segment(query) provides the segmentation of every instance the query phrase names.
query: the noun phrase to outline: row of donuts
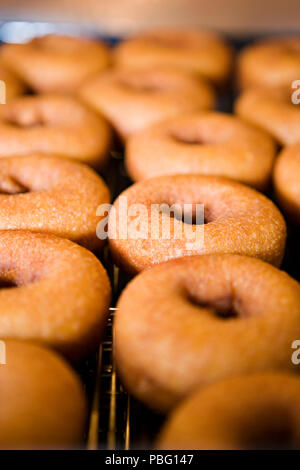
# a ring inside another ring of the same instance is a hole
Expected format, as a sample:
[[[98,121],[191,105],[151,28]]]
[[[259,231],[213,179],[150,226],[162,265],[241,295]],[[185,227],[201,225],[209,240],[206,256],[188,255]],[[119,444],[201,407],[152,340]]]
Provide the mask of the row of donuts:
[[[199,274],[207,263],[211,263],[211,270],[204,275],[202,280],[195,279],[195,291],[185,298],[175,296],[175,304],[169,308],[172,313],[177,311],[178,323],[174,327],[173,336],[170,336],[170,325],[174,319],[159,314],[159,299],[153,307],[153,290],[155,286],[148,280],[143,281],[145,275],[154,272],[153,276],[157,275],[155,271],[150,270],[140,275],[129,285],[122,298],[126,298],[126,292],[132,290],[128,300],[135,303],[140,299],[143,310],[145,298],[138,298],[135,292],[146,292],[145,286],[149,286],[150,297],[149,302],[150,310],[144,313],[150,318],[142,318],[140,324],[132,318],[132,311],[137,308],[124,309],[121,298],[117,320],[116,353],[120,372],[125,383],[132,392],[151,406],[167,409],[181,398],[192,391],[187,380],[187,390],[181,390],[185,382],[185,378],[174,376],[174,364],[183,364],[183,370],[187,361],[186,373],[189,377],[196,376],[195,383],[204,372],[194,371],[188,365],[196,361],[205,354],[210,357],[212,363],[204,364],[207,369],[216,367],[213,352],[208,353],[208,345],[198,353],[192,348],[186,352],[184,347],[191,347],[191,344],[197,344],[201,347],[201,339],[197,334],[200,328],[195,318],[190,319],[190,324],[186,326],[187,330],[187,343],[178,349],[178,359],[174,356],[174,348],[167,349],[166,343],[177,344],[179,338],[176,332],[177,328],[182,331],[183,326],[182,319],[183,313],[189,312],[186,316],[190,316],[191,300],[197,304],[195,313],[203,310],[204,314],[219,313],[226,317],[243,317],[246,312],[244,304],[249,308],[249,313],[254,313],[253,318],[258,311],[256,307],[250,308],[257,300],[257,293],[267,291],[273,296],[277,291],[278,286],[283,283],[281,299],[287,299],[287,304],[282,304],[274,321],[274,329],[270,328],[276,297],[273,304],[268,308],[263,303],[261,309],[272,313],[266,314],[261,324],[257,323],[257,317],[252,323],[254,339],[259,339],[254,330],[269,330],[269,337],[274,340],[278,331],[282,330],[283,323],[280,318],[287,317],[285,321],[287,325],[282,334],[282,341],[278,346],[278,355],[266,354],[266,358],[262,360],[262,355],[257,354],[258,359],[251,362],[247,366],[247,358],[227,372],[220,366],[220,374],[212,378],[208,375],[203,381],[204,384],[236,374],[271,369],[290,369],[289,351],[291,341],[295,339],[298,329],[299,301],[299,285],[288,276],[280,278],[281,274],[277,269],[258,261],[227,255],[213,256],[209,257],[184,258],[173,263],[186,263],[179,268],[184,273],[188,270],[188,289],[194,286],[189,282],[193,272]],[[81,165],[52,158],[36,157],[17,158],[12,156],[17,154],[28,155],[33,152],[53,154],[71,158],[76,158],[91,163],[85,159],[87,154],[91,160],[101,153],[97,146],[105,140],[102,132],[100,140],[96,140],[97,133],[95,129],[102,129],[105,124],[101,117],[97,117],[97,125],[93,126],[89,120],[84,133],[80,133],[88,115],[82,115],[84,109],[87,114],[87,108],[72,98],[53,96],[25,97],[30,106],[26,107],[14,104],[15,108],[5,105],[6,120],[10,125],[10,131],[23,131],[23,135],[11,134],[10,140],[5,141],[4,137],[8,134],[3,134],[4,149],[9,149],[19,141],[19,147],[12,150],[9,158],[0,159],[4,162],[3,171],[2,192],[6,193],[5,205],[10,201],[19,201],[22,196],[23,213],[20,213],[19,218],[13,219],[13,214],[19,210],[19,204],[15,202],[15,207],[3,217],[4,223],[3,229],[28,229],[32,231],[53,233],[78,242],[89,248],[93,249],[100,244],[96,237],[96,224],[95,215],[97,206],[109,200],[105,185],[95,173]],[[107,310],[109,294],[109,288],[104,274],[100,275],[99,262],[95,268],[95,281],[89,286],[90,273],[88,268],[79,267],[87,275],[74,278],[74,260],[64,245],[72,242],[59,240],[59,246],[63,250],[57,249],[57,259],[62,256],[62,252],[67,255],[63,257],[65,266],[58,268],[56,256],[49,260],[49,269],[53,275],[49,286],[49,280],[45,283],[44,272],[39,274],[41,266],[41,259],[47,251],[55,252],[57,240],[47,235],[34,235],[22,232],[9,233],[3,232],[3,246],[7,247],[11,243],[23,249],[19,264],[15,261],[16,253],[11,251],[6,266],[13,266],[7,277],[11,283],[12,279],[19,286],[35,280],[34,296],[37,296],[38,288],[41,295],[37,301],[37,305],[41,302],[40,298],[44,296],[45,300],[34,321],[41,328],[34,332],[34,339],[44,343],[46,330],[46,342],[67,355],[66,351],[78,352],[79,343],[84,350],[83,345],[91,347],[94,339],[95,345],[100,337],[99,330],[103,329],[103,319]],[[195,203],[200,200],[209,208],[206,218],[205,236],[209,243],[208,253],[241,253],[260,258],[279,266],[284,252],[285,236],[285,224],[278,210],[267,198],[244,186],[218,177],[190,175],[184,175],[180,177],[160,177],[150,181],[138,183],[127,190],[127,197],[134,202],[165,202],[167,197],[172,204],[172,197],[176,197],[176,202],[181,199],[182,204],[186,201]],[[196,254],[185,249],[186,239],[181,247],[177,240],[172,248],[168,240],[164,246],[158,236],[157,246],[152,246],[152,241],[147,246],[143,243],[111,239],[110,244],[116,261],[130,272],[135,273],[161,261],[174,257]],[[223,286],[225,290],[222,294],[222,286],[225,276],[226,269],[223,265],[241,265],[241,271],[237,270],[232,276],[233,284],[237,278],[244,279],[242,272],[253,269],[247,266],[254,262],[253,276],[245,279],[237,289],[242,289],[240,295],[234,296],[235,291],[233,285]],[[273,143],[269,137],[249,126],[249,133],[253,132],[253,137],[249,137],[247,144],[251,148],[253,140],[258,140],[257,149],[264,145],[266,150],[260,154],[261,161],[271,148],[275,148]],[[58,304],[57,317],[61,318],[60,325],[54,318],[53,310],[57,301],[49,303],[49,297],[53,296],[61,282],[62,278],[70,280],[70,284],[64,283],[60,299],[72,299],[73,311],[66,307],[65,300]],[[152,269],[162,269],[161,284],[166,286],[159,295],[159,288],[155,289],[161,302],[165,302],[167,308],[166,300],[162,297],[169,288],[171,270],[178,272],[172,265],[165,264]],[[151,91],[151,85],[140,82],[134,87],[135,79],[135,73],[127,75],[130,79],[129,88],[133,88],[132,94],[138,93],[142,97],[141,104],[141,110],[145,109],[144,95]],[[150,340],[146,348],[149,332],[149,321],[151,324],[154,310],[168,330],[155,338],[155,331],[161,329],[161,324],[157,323],[158,327],[153,326],[153,344]],[[204,289],[205,284],[218,269],[222,271],[220,277],[220,296],[215,299],[215,290]],[[187,126],[187,131],[178,126],[179,139],[183,136],[187,141],[185,147],[202,139],[193,137],[193,126]],[[24,326],[29,315],[23,309],[25,296],[22,300],[22,314],[19,318],[15,318],[10,330],[13,337],[15,325],[19,320],[21,336],[24,335]],[[251,285],[251,290],[261,275],[264,281],[258,285],[258,291],[254,292],[250,304],[244,295],[246,286]],[[163,358],[165,354],[169,361],[163,361],[161,373],[156,377],[149,376],[149,371],[154,367],[160,369],[155,362],[157,357]],[[184,99],[185,104],[183,108],[176,106],[176,113],[189,110],[190,100],[197,100],[194,91]],[[27,246],[32,248],[28,252],[28,261],[31,266],[31,271],[26,276],[23,265],[24,261],[24,242]],[[34,104],[44,100],[53,104],[52,114],[46,115],[47,106],[41,107]],[[237,346],[241,343],[231,336],[230,331],[234,335],[233,329],[228,326],[228,344],[222,344],[226,349],[231,341]],[[261,175],[253,185],[260,188],[268,186]],[[221,121],[211,132],[212,137],[223,129],[225,124]],[[126,98],[122,105],[128,119],[130,101]],[[92,158],[86,147],[86,142],[96,143],[92,150]],[[80,250],[81,256],[87,256],[87,252],[79,247],[75,249],[72,243],[72,252]],[[98,261],[89,253],[89,267]],[[56,38],[52,37],[50,45],[53,53],[55,52],[55,42]],[[84,285],[82,297],[78,297],[78,285]],[[142,350],[140,354],[142,363],[137,363],[137,352],[142,345]],[[49,131],[49,138],[39,132],[42,123],[44,131]],[[105,143],[103,155],[107,155],[109,138]],[[117,117],[121,115],[117,110],[120,99],[114,103]],[[78,304],[81,305],[80,317],[84,321],[79,325]],[[58,108],[60,102],[65,105],[67,99],[70,107]],[[100,303],[103,308],[101,312],[95,310],[95,305]],[[143,121],[143,114],[137,113],[137,122]],[[267,348],[267,340],[262,342],[262,353]],[[227,358],[230,363],[233,359],[233,355],[229,350]],[[22,129],[11,129],[11,123],[17,124]],[[83,336],[88,339],[85,343],[82,339],[83,324],[86,329]],[[23,225],[19,225],[27,213],[28,220]],[[140,289],[132,286],[134,282],[141,282]],[[126,319],[126,311],[131,313],[122,326],[122,317]],[[55,340],[49,338],[48,333],[54,331]],[[130,358],[126,359],[126,348],[130,348]],[[84,190],[74,199],[77,192],[82,185]],[[177,77],[181,72],[172,70],[173,77]],[[136,344],[134,341],[133,331],[138,332]],[[156,401],[160,401],[159,396],[165,404],[156,406]],[[99,294],[96,298],[90,295],[92,290]],[[216,327],[217,319],[216,324],[208,325],[208,331]],[[101,166],[101,162],[93,160],[94,166]],[[75,125],[70,128],[69,123],[74,118]],[[51,179],[51,186],[47,184],[51,174],[55,175]],[[88,111],[95,122],[96,118],[92,111]],[[222,120],[222,116],[211,115],[213,118]],[[242,324],[239,328],[247,330],[248,326]],[[165,374],[167,385],[161,383]],[[204,292],[197,293],[200,284]],[[148,356],[147,352],[148,346],[153,353]],[[157,108],[162,101],[161,97],[156,103]],[[58,115],[63,118],[61,122],[56,121]],[[175,278],[176,293],[179,280]],[[194,340],[190,335],[194,329],[195,335]],[[122,341],[122,335],[127,336],[127,341]],[[257,347],[254,340],[249,346]],[[63,189],[63,180],[66,185],[66,193]],[[30,245],[38,246],[35,252]],[[87,316],[92,319],[87,326]],[[241,142],[248,131],[243,132]],[[61,179],[57,175],[61,167]],[[28,305],[32,309],[32,297]],[[46,209],[41,212],[38,208],[44,208],[46,203]],[[50,238],[55,246],[51,249]],[[183,301],[182,307],[186,307],[187,311],[179,307]],[[268,277],[272,278],[272,282],[267,283]],[[27,175],[27,181],[23,180],[23,175]],[[224,333],[220,324],[220,335]],[[6,302],[8,297],[6,292],[4,297]],[[8,322],[5,315],[3,323]],[[86,230],[87,221],[91,222]],[[159,87],[163,87],[159,78]],[[269,163],[275,157],[270,156]],[[32,263],[32,259],[36,259],[36,264]],[[40,281],[44,290],[40,290]],[[261,300],[267,300],[265,294]],[[221,144],[216,154],[220,153]],[[38,147],[31,148],[32,143]],[[179,392],[177,383],[181,384]],[[164,166],[172,165],[171,161]],[[184,169],[175,172],[183,173]],[[118,211],[118,200],[115,205]],[[174,95],[170,102],[174,103]],[[86,316],[81,312],[89,312]],[[136,114],[134,106],[132,113]],[[194,173],[200,173],[199,168]],[[11,198],[12,194],[19,196]],[[183,283],[185,274],[181,277]],[[217,342],[218,337],[211,342]],[[228,158],[225,153],[223,159]],[[53,276],[59,272],[60,276]],[[24,295],[28,296],[28,289]],[[152,103],[153,98],[147,101]],[[29,335],[32,339],[32,330]],[[210,174],[211,169],[205,173]],[[225,217],[220,221],[221,215]],[[227,289],[231,290],[229,296]],[[127,92],[128,82],[125,87]],[[248,167],[244,172],[249,172]],[[249,155],[246,151],[243,155]],[[16,237],[15,241],[10,237]],[[200,262],[200,268],[196,267]],[[235,138],[232,145],[234,148]],[[47,243],[43,246],[42,241]],[[166,156],[170,153],[168,149]],[[188,159],[182,167],[187,164]],[[43,321],[39,324],[41,317]],[[119,131],[118,126],[114,127]],[[278,399],[275,391],[275,398]],[[75,429],[79,430],[76,424]],[[50,328],[51,323],[54,328]],[[167,282],[163,283],[164,278]],[[241,208],[241,199],[243,204]]]
[[[110,283],[105,270],[100,262],[87,248],[98,253],[104,244],[96,235],[97,224],[100,219],[96,214],[97,206],[110,202],[109,190],[101,177],[83,163],[99,168],[107,163],[112,137],[111,130],[107,122],[74,97],[56,93],[51,94],[21,96],[28,92],[28,84],[11,70],[1,58],[0,77],[5,83],[7,104],[0,107],[0,214],[0,298],[1,309],[0,322],[1,351],[0,378],[1,397],[0,408],[0,448],[75,448],[83,446],[88,414],[88,405],[82,384],[73,367],[97,348],[104,334],[110,301]],[[86,63],[89,54],[84,53]]]
[[[102,41],[51,34],[41,37],[36,37],[25,44],[7,44],[1,48],[1,63],[11,69],[33,90],[39,93],[52,92],[69,92],[75,90],[88,79],[114,66],[123,69],[131,70],[153,68],[160,66],[173,67],[190,72],[215,84],[221,86],[228,81],[232,70],[233,60],[233,50],[220,36],[211,32],[180,30],[163,29],[141,33],[136,37],[124,40],[111,50]],[[299,74],[299,36],[289,37],[265,38],[243,49],[239,56],[237,66],[237,86],[242,89],[248,88],[277,89],[285,93],[289,91],[291,84]]]
[[[245,183],[261,191],[269,190],[272,176],[279,203],[285,212],[294,222],[299,223],[300,219],[299,190],[298,186],[300,167],[300,143],[296,143],[283,149],[280,156],[276,158],[276,143],[268,134],[239,118],[225,113],[194,111],[183,116],[174,117],[155,124],[126,140],[125,162],[127,171],[133,181],[139,181],[160,175],[181,174],[197,174],[223,176]],[[110,128],[101,116],[97,115],[74,97],[59,95],[39,95],[18,98],[0,108],[0,158],[37,154],[76,159],[99,169],[107,164],[112,138]]]

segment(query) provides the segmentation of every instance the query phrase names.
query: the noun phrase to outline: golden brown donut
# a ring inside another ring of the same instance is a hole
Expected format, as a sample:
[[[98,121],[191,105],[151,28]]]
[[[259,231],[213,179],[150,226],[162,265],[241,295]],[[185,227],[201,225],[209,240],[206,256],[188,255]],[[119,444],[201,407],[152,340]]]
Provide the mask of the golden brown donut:
[[[286,93],[291,89],[292,82],[300,77],[300,36],[292,37],[280,37],[261,40],[243,49],[239,56],[238,61],[237,80],[240,88],[251,88],[276,89]]]
[[[128,68],[132,69],[145,67],[166,66],[178,67],[189,72],[195,73],[217,84],[223,83],[228,77],[230,73],[232,62],[232,50],[221,37],[214,33],[206,31],[191,31],[176,29],[159,29],[151,31],[144,32],[137,36],[121,42],[115,49],[114,54],[115,63],[120,67]]]
[[[197,109],[210,109],[214,106],[215,100],[214,92],[209,84],[183,71],[164,67],[149,67],[144,69],[126,70],[115,69],[90,80],[80,89],[80,96],[91,106],[102,113],[112,124],[120,136],[124,139],[154,123],[175,115]]]
[[[280,373],[267,373],[238,377],[222,381],[200,390],[180,404],[167,420],[157,442],[157,447],[161,449],[194,449],[211,450],[282,449],[300,449],[300,378],[296,374]]]
[[[176,174],[202,174],[226,176],[264,191],[269,185],[275,153],[275,144],[267,134],[233,116],[215,112],[194,112],[185,115],[176,117],[155,125],[128,139],[126,147],[126,156],[125,160],[127,171],[132,180],[137,181],[161,175]]]
[[[199,254],[222,253],[236,253],[260,258],[277,266],[281,263],[285,247],[286,229],[283,217],[274,204],[263,195],[248,187],[225,178],[209,176],[191,175],[172,175],[153,178],[135,184],[123,192],[114,203],[109,218],[109,236],[110,248],[116,263],[129,273],[134,274],[155,264],[174,258]],[[204,204],[204,225],[195,225],[196,204]],[[187,216],[192,213],[191,220],[187,221]],[[183,221],[183,215],[187,222]]]
[[[73,97],[58,95],[47,95],[20,97],[5,105],[0,106],[0,157],[27,155],[37,153],[75,159],[98,168],[102,167],[107,161],[111,137],[111,133],[108,125],[100,116]]]
[[[296,224],[300,224],[300,143],[287,148],[283,150],[275,164],[273,177],[276,194],[279,202],[283,210]]]
[[[2,60],[0,58],[0,80],[2,80],[5,84],[5,94],[6,102],[10,101],[14,98],[25,93],[25,86],[21,80],[10,70],[4,65]]]
[[[83,435],[85,426],[87,410],[86,402],[81,383],[75,373],[65,361],[55,353],[34,343],[22,341],[6,340],[6,364],[0,366],[0,387],[1,391],[0,410],[0,449],[48,449],[77,448],[83,445]]]
[[[110,55],[108,47],[102,42],[91,39],[52,34],[41,37],[37,37],[24,44],[6,44],[1,47],[0,54],[3,61],[34,90],[41,93],[54,92],[72,92],[88,78],[94,74],[103,70],[109,66],[110,62]]]
[[[103,180],[91,169],[84,165],[79,163],[52,157],[36,156],[14,157],[0,159],[0,230],[22,229],[53,234],[72,240],[92,250],[101,248],[104,242],[98,238],[96,233],[97,225],[102,219],[96,213],[99,205],[109,203],[110,199],[109,191]]]
[[[292,103],[291,97],[286,97],[278,93],[261,90],[248,90],[240,95],[235,104],[235,111],[238,116],[253,124],[258,126],[268,132],[282,145],[290,145],[300,141],[300,106]]]
[[[288,370],[295,367],[291,361],[291,343],[300,335],[300,285],[288,275],[269,264],[253,258],[236,255],[205,255],[182,258],[166,262],[144,271],[132,280],[122,293],[118,305],[115,327],[115,351],[118,369],[123,382],[130,392],[151,407],[166,412],[183,398],[199,387],[231,376],[268,370]]]
[[[96,348],[100,341],[105,327],[110,298],[110,284],[106,272],[101,264],[93,254],[84,248],[68,240],[50,235],[16,230],[17,231],[0,231],[0,280],[3,287],[0,291],[0,339],[8,338],[34,340],[54,348],[73,360],[77,360],[84,357]]]

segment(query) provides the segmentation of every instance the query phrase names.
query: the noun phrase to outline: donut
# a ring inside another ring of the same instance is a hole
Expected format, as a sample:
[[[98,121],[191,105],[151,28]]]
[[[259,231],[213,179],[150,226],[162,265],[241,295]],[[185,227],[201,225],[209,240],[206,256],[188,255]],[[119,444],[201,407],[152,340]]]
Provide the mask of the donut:
[[[300,142],[284,149],[276,161],[273,178],[277,198],[285,214],[287,214],[292,221],[298,225],[300,225]]]
[[[26,157],[12,157],[0,159],[0,230],[10,230],[21,229],[52,234],[72,240],[92,250],[97,250],[103,247],[104,241],[99,239],[96,234],[97,224],[101,221],[101,217],[97,216],[97,208],[102,204],[106,204],[110,202],[109,190],[101,178],[91,169],[84,165],[79,163],[52,157],[38,156],[28,156]]]
[[[0,298],[0,339],[11,339],[32,340],[46,345],[60,352],[73,361],[81,359],[97,347],[104,331],[110,298],[110,284],[105,270],[96,257],[86,249],[68,240],[51,235],[16,230],[14,231],[0,231],[0,279],[1,283]]]
[[[0,449],[48,449],[77,448],[83,445],[83,440],[87,411],[86,401],[79,379],[67,363],[55,353],[37,344],[25,341],[11,340],[5,340],[6,358],[6,364],[0,365],[0,387],[1,391],[0,410]]]
[[[131,69],[149,67],[154,67],[164,65],[179,68],[199,75],[218,85],[227,80],[231,70],[232,62],[232,50],[221,37],[214,33],[202,31],[173,29],[158,29],[150,31],[144,32],[138,36],[123,41],[114,49],[114,60],[116,65],[121,68],[127,68]]]
[[[16,97],[25,93],[25,86],[21,80],[10,70],[4,65],[0,57],[0,80],[4,82],[5,86],[5,102],[9,102]],[[1,104],[5,104],[2,101]]]
[[[243,89],[249,88],[276,89],[285,93],[288,93],[294,80],[298,79],[300,75],[300,36],[292,37],[280,37],[261,40],[243,49],[238,58],[237,65],[237,76],[238,86]]]
[[[172,118],[149,128],[128,139],[126,147],[126,165],[127,171],[132,180],[137,181],[156,176],[172,174],[203,174],[225,176],[255,187],[260,190],[267,189],[270,181],[275,153],[275,145],[271,138],[265,133],[244,122],[237,117],[215,112],[194,112],[181,116]]]
[[[291,97],[287,98],[280,93],[276,93],[268,91],[256,90],[248,90],[240,95],[235,104],[235,113],[242,118],[251,123],[258,126],[271,134],[280,145],[290,145],[300,141],[300,107],[292,103]]]
[[[300,449],[300,402],[299,398],[300,384],[300,379],[296,374],[286,373],[266,373],[232,378],[219,382],[199,391],[186,399],[169,417],[158,438],[156,447],[160,449],[238,450],[257,449]]]
[[[53,34],[49,34],[41,37],[36,37],[24,44],[4,44],[0,50],[0,55],[4,63],[12,69],[30,88],[39,93],[58,92],[72,92],[78,87],[87,79],[94,74],[100,72],[108,67],[110,63],[110,55],[108,47],[102,42],[90,39]]]
[[[300,284],[282,271],[258,259],[237,255],[213,254],[175,259],[143,271],[128,284],[118,301],[115,325],[115,355],[120,376],[125,386],[132,394],[152,408],[164,412],[170,410],[177,402],[198,388],[231,376],[268,370],[288,370],[296,367],[291,362],[291,344],[300,334]]]
[[[81,98],[105,116],[111,123],[119,135],[124,139],[155,123],[178,114],[196,109],[211,109],[215,103],[215,95],[210,85],[202,80],[182,71],[164,67],[152,67],[150,68],[130,70],[115,69],[102,74],[86,83],[79,92]]]
[[[285,247],[286,229],[282,215],[272,202],[263,195],[248,187],[225,178],[211,176],[191,175],[172,175],[153,178],[136,183],[123,192],[114,203],[109,215],[108,230],[110,249],[116,263],[130,274],[134,274],[155,264],[174,258],[199,254],[222,253],[236,253],[260,258],[277,266],[281,263]]]
[[[100,168],[106,163],[110,146],[111,134],[108,124],[99,116],[75,98],[55,94],[48,95],[20,97],[5,105],[0,106],[0,158],[5,157],[27,155],[38,153],[75,159],[95,167]]]

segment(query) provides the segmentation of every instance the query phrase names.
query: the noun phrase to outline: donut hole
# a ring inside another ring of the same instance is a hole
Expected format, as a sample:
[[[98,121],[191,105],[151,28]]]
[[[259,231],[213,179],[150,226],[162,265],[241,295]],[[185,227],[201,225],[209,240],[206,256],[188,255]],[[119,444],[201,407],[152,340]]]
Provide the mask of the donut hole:
[[[284,449],[293,448],[293,429],[292,422],[288,413],[285,409],[271,405],[257,411],[252,410],[251,420],[250,424],[246,418],[241,423],[241,429],[239,430],[240,442],[242,448],[249,449]]]
[[[171,88],[171,84],[166,80],[159,76],[150,75],[145,77],[134,76],[123,78],[120,81],[122,86],[132,91],[140,93],[155,93],[167,90]]]
[[[5,175],[0,175],[0,195],[14,195],[28,193],[30,192],[30,189],[20,182],[15,178],[11,176]]]
[[[36,113],[23,113],[19,115],[9,116],[8,115],[5,119],[5,123],[16,128],[31,128],[44,126],[46,123],[44,119],[39,115],[34,114]]]
[[[168,210],[168,215],[169,213],[171,219],[175,219],[186,224],[191,225],[203,225],[212,222],[212,217],[208,209],[204,207],[204,213],[203,215],[202,204],[200,208],[201,209],[197,209],[198,204],[194,203],[189,204],[172,204],[172,211],[166,208],[165,212]],[[164,205],[162,205],[162,212],[164,212]],[[167,208],[169,206],[165,205]]]
[[[178,143],[188,145],[203,145],[211,143],[214,143],[209,139],[204,137],[204,135],[191,127],[186,128],[178,129],[171,131],[170,136],[170,138]]]
[[[18,287],[18,285],[16,281],[11,279],[2,278],[0,274],[0,289],[4,289]]]
[[[16,265],[14,266],[0,266],[0,288],[10,288],[19,287],[35,283],[37,282],[44,276],[43,269],[29,269],[25,267]]]
[[[195,138],[192,136],[185,136],[171,135],[171,138],[181,144],[194,145],[201,145],[205,144],[205,143],[204,139],[200,138],[199,137]]]
[[[189,289],[186,292],[186,297],[189,303],[202,309],[207,311],[214,316],[222,320],[234,319],[242,317],[242,312],[237,308],[237,304],[232,297],[228,296],[220,299],[203,299],[198,296]]]

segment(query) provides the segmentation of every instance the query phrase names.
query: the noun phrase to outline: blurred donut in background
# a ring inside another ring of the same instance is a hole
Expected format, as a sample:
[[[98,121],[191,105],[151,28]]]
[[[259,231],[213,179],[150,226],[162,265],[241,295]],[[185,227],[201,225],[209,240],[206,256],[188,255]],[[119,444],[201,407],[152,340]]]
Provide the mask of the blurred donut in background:
[[[284,37],[270,38],[259,41],[244,48],[238,57],[237,64],[237,81],[239,88],[243,89],[252,88],[274,89],[287,94],[290,92],[293,81],[300,77],[300,36],[292,36],[290,37]]]
[[[290,220],[300,226],[300,143],[284,149],[276,161],[274,169],[274,182],[275,190],[278,201],[284,212],[290,219]]]
[[[5,64],[6,64],[33,90],[40,93],[57,92],[72,92],[88,78],[94,74],[106,69],[110,63],[110,53],[108,48],[103,42],[86,38],[52,34],[40,37],[36,37],[24,44],[4,44],[0,49],[0,56]]]
[[[215,94],[211,86],[206,82],[183,71],[172,68],[152,66],[142,69],[129,70],[115,69],[102,74],[86,83],[80,90],[80,97],[94,108],[104,115],[123,139],[127,138],[155,123],[181,113],[197,109],[205,110],[214,108],[215,102]]]
[[[265,130],[281,145],[290,145],[300,141],[300,106],[293,104],[291,97],[279,92],[271,90],[250,89],[243,92],[237,99],[235,103],[235,113],[246,121],[251,123]]]
[[[169,29],[165,28],[142,32],[135,37],[125,40],[118,45],[114,51],[114,58],[115,64],[119,67],[134,69],[146,67],[167,66],[176,67],[196,74],[207,79],[213,83],[219,85],[225,82],[229,77],[231,71],[232,61],[232,50],[224,40],[220,36],[215,33],[204,31],[177,29]]]

